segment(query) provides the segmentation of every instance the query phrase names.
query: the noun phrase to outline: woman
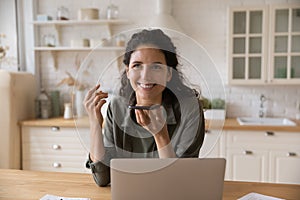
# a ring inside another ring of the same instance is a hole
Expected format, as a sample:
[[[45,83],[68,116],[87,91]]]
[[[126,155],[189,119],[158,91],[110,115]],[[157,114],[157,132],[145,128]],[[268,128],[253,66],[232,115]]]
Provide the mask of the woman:
[[[111,99],[107,111],[107,116],[105,120],[103,135],[102,131],[103,117],[100,110],[109,94],[100,90],[100,85],[96,86],[87,93],[84,103],[89,116],[91,132],[91,141],[90,154],[87,166],[91,168],[95,182],[100,186],[105,186],[110,183],[110,172],[109,163],[112,158],[134,158],[160,158],[183,157],[198,157],[199,151],[204,139],[204,131],[205,127],[202,108],[193,90],[183,84],[182,79],[177,70],[178,62],[176,53],[176,49],[170,38],[158,29],[156,30],[144,30],[133,35],[127,45],[123,61],[126,66],[121,78],[121,82],[120,95]]]

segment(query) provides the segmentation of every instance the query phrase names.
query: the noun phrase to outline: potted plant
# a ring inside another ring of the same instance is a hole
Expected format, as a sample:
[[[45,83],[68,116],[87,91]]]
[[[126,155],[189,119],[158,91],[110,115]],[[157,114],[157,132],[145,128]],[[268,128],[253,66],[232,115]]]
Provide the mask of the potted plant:
[[[202,98],[202,100],[201,100],[204,110],[204,115],[205,119],[213,119],[220,120],[225,119],[226,114],[225,109],[225,100],[220,98],[215,98],[210,101],[210,100],[206,98]]]
[[[211,109],[211,101],[208,99],[204,97],[203,97],[199,99],[202,105],[202,107],[204,111],[208,109]]]

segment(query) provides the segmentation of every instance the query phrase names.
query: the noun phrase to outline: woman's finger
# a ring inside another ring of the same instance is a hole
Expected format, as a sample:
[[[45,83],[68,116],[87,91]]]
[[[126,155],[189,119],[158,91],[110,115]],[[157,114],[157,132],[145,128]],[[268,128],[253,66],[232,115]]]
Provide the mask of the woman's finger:
[[[143,126],[141,123],[140,115],[138,110],[135,110],[135,114],[138,125],[139,124]]]
[[[146,125],[146,121],[144,116],[143,115],[143,111],[141,110],[135,110],[136,117],[137,121],[140,125],[145,126]]]
[[[108,93],[101,91],[96,91],[100,88],[100,84],[99,84],[95,86],[95,87],[88,91],[88,92],[85,98],[83,103],[87,112],[89,113],[100,109],[97,106],[101,106],[99,107],[101,108],[106,101],[102,101],[103,99],[108,97]]]
[[[100,84],[97,84],[97,85],[88,91],[85,97],[85,101],[86,100],[90,99],[95,92],[100,88]]]
[[[139,124],[143,125],[141,126],[147,126],[150,122],[151,124],[151,120],[149,116],[148,117],[148,113],[147,111],[139,110],[135,110],[136,115],[137,119],[138,121],[139,119]]]
[[[155,119],[158,121],[163,121],[164,119],[163,112],[163,108],[161,105],[160,107],[154,110],[153,111],[154,116],[155,114]]]

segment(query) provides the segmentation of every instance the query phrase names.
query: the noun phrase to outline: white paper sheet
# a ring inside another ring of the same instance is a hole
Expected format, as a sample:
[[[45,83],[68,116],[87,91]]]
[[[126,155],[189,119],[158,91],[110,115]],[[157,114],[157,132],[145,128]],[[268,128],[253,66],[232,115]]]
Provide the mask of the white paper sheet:
[[[238,199],[239,200],[285,200],[283,199],[269,196],[256,193],[250,193]]]
[[[64,197],[52,195],[47,194],[41,198],[39,199],[42,200],[90,200],[90,198],[74,198]]]

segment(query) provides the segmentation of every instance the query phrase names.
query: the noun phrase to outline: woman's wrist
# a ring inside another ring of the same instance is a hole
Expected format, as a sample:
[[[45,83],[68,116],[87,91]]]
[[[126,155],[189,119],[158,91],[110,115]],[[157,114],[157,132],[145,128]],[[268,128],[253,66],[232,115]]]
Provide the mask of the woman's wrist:
[[[156,142],[158,148],[161,148],[169,144],[170,142],[170,138],[168,132],[166,124],[162,129],[162,130],[155,134],[154,133],[154,138]]]
[[[102,128],[99,123],[94,123],[90,122],[90,156],[92,161],[95,162],[101,160],[101,159],[104,155],[105,149],[104,151],[103,137],[102,132]]]
[[[168,144],[160,148],[158,148],[158,152],[159,158],[175,158],[177,157],[173,147],[171,143],[168,143]]]
[[[102,125],[96,120],[89,120],[90,128],[92,130],[98,130],[96,131],[101,130],[102,130]]]

